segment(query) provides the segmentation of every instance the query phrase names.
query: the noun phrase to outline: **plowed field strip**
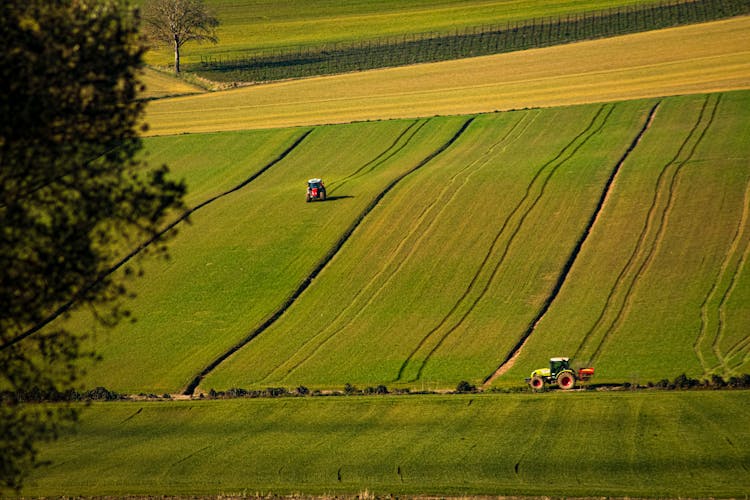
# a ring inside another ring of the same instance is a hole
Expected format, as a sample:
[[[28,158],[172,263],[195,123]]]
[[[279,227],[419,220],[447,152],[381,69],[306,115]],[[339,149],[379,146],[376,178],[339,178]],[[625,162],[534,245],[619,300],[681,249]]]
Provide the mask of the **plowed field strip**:
[[[403,266],[412,258],[414,251],[431,231],[438,219],[473,174],[479,171],[488,161],[487,157],[500,145],[507,145],[511,136],[528,115],[523,115],[504,136],[488,148],[484,155],[455,172],[453,176],[444,185],[440,193],[432,198],[432,202],[425,207],[416,219],[410,231],[406,232],[394,251],[364,287],[360,288],[347,306],[334,319],[328,326],[300,348],[298,352],[302,352],[319,336],[336,325],[345,314],[351,311],[357,311],[351,317],[325,337],[315,348],[285,372],[283,376],[288,376],[318,352],[329,342],[362,314],[375,300],[398,273]],[[454,188],[454,184],[459,175],[463,180],[461,186]],[[360,296],[368,296],[366,301],[362,306],[358,302]],[[537,114],[522,129],[526,130],[535,121]],[[516,139],[524,132],[520,131],[510,142]],[[466,174],[472,167],[476,167],[472,172]],[[385,276],[384,280],[380,279]]]
[[[229,357],[267,329],[281,317],[294,303],[339,251],[357,228],[367,216],[394,187],[403,179],[421,168],[454,144],[474,120],[475,116],[467,119],[455,134],[444,144],[413,167],[390,182],[365,208],[311,272],[293,292],[285,302],[267,319],[260,325],[254,329],[241,341],[219,356],[201,371],[187,386],[183,393],[191,396],[202,380],[207,375]]]
[[[525,194],[509,214],[499,229],[471,281],[453,306],[437,325],[424,336],[405,360],[399,370],[397,380],[401,380],[408,366],[428,343],[433,336],[447,325],[460,306],[469,300],[470,294],[477,288],[481,277],[485,274],[492,256],[497,250],[502,236],[506,235],[512,220],[516,217],[515,227],[511,230],[504,248],[484,284],[463,315],[453,322],[430,349],[420,364],[415,377],[412,381],[419,379],[424,368],[432,355],[452,332],[465,320],[485,294],[503,262],[514,239],[528,215],[542,197],[546,186],[554,172],[566,161],[570,159],[585,143],[603,127],[615,107],[611,106],[598,127],[596,127],[597,122],[604,112],[605,106],[601,106],[585,129],[580,133],[552,159],[543,165],[536,173],[527,187]],[[534,199],[530,201],[531,193],[534,188],[538,189],[538,193]]]
[[[708,118],[704,123],[706,109],[712,96],[707,96],[695,125],[681,147],[674,161],[675,168],[670,170],[669,175],[666,204],[658,215],[658,222],[655,228],[655,234],[650,244],[646,239],[637,259],[640,263],[628,281],[621,304],[615,311],[615,316],[599,341],[590,359],[592,363],[597,359],[608,338],[619,326],[625,317],[633,298],[633,290],[652,262],[663,241],[668,219],[673,209],[675,198],[675,188],[679,179],[682,168],[693,156],[698,146],[702,141],[713,122],[721,99],[721,94],[718,94]],[[687,154],[683,159],[679,159],[679,155],[683,152],[700,129]]]
[[[597,205],[590,218],[586,227],[578,240],[566,262],[558,278],[554,287],[537,314],[514,347],[495,371],[484,379],[484,385],[488,386],[507,369],[506,365],[517,356],[523,346],[553,303],[564,283],[594,225],[597,221],[604,205],[611,191],[612,186],[622,166],[650,127],[661,102],[657,102],[652,108],[638,133],[613,169],[605,185]]]
[[[78,293],[43,320],[20,335],[4,343],[0,348],[2,350],[15,344],[35,333],[53,321],[66,312],[83,296],[109,276],[119,269],[141,252],[156,242],[166,234],[199,210],[210,204],[243,188],[285,158],[307,138],[312,131],[311,129],[302,133],[291,145],[275,158],[239,184],[230,189],[209,198],[189,209],[147,240],[141,244],[109,268],[101,273],[88,285],[81,289]]]

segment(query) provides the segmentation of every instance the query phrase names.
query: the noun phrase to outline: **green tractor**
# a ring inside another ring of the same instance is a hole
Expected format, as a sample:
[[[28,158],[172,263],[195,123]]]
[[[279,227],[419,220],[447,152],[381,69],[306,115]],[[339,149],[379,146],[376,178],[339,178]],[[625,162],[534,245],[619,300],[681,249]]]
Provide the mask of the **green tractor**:
[[[573,389],[578,381],[584,382],[589,380],[594,375],[594,367],[582,368],[577,372],[570,368],[570,360],[566,357],[555,357],[550,359],[550,364],[549,368],[541,368],[533,371],[530,377],[525,380],[533,390],[542,390],[547,385],[555,385],[564,390]]]

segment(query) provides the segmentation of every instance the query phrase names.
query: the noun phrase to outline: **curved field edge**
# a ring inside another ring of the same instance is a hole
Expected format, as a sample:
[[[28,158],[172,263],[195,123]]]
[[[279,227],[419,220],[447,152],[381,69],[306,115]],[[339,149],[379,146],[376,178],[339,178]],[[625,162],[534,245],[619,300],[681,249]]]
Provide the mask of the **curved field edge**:
[[[750,51],[747,47],[750,15],[728,20],[507,54],[317,78],[312,78],[193,96],[164,99],[150,103],[146,115],[150,135],[165,135],[192,132],[284,127],[382,119],[477,113],[532,107],[543,107],[750,88]]]
[[[573,497],[690,498],[744,497],[750,489],[750,413],[750,391],[727,391],[563,393],[426,396],[333,397],[207,401],[97,403],[84,410],[79,428],[46,447],[40,458],[53,465],[35,470],[22,493],[26,496],[223,495],[251,492],[261,495],[354,495],[365,491],[374,495],[521,495]]]

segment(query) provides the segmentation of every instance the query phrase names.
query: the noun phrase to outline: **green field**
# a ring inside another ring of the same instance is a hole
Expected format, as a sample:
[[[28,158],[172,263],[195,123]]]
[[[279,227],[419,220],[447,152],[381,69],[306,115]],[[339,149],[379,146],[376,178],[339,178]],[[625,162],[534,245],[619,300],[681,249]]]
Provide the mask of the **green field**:
[[[207,4],[222,23],[217,33],[221,44],[189,44],[184,47],[183,63],[200,62],[200,56],[229,57],[255,52],[292,46],[319,46],[326,43],[358,41],[382,37],[427,32],[449,32],[456,29],[542,17],[579,13],[619,6],[643,4],[647,0],[546,0],[534,2],[521,2],[514,0],[442,0],[438,1],[416,0],[388,0],[375,2],[364,0],[342,2],[333,0],[317,0],[313,2],[301,0],[268,1],[264,0],[207,0]],[[173,54],[168,47],[150,52],[146,60],[150,64],[167,66],[173,62]]]
[[[345,384],[451,388],[461,379],[482,384],[528,336],[516,365],[494,384],[515,385],[549,356],[563,354],[597,366],[599,381],[644,383],[685,374],[698,377],[738,375],[748,370],[747,308],[748,274],[744,264],[750,243],[747,225],[750,145],[749,92],[736,92],[469,116],[352,124],[308,128],[160,137],[146,140],[148,158],[175,165],[175,175],[187,178],[191,207],[210,200],[181,225],[168,262],[145,262],[146,277],[134,284],[136,321],[98,334],[95,347],[105,360],[92,368],[85,382],[124,392],[182,392],[202,370],[237,346],[243,347],[209,373],[199,390],[265,386],[340,388]],[[330,200],[325,203],[303,203],[305,179],[318,176],[328,181]],[[262,174],[237,191],[226,192],[270,165]]]
[[[604,393],[496,395],[287,398],[276,400],[195,401],[163,403],[141,402],[96,404],[86,411],[78,432],[63,437],[42,455],[56,464],[35,475],[23,492],[27,496],[188,495],[340,494],[520,495],[589,497],[742,498],[750,491],[750,426],[748,390],[711,392]]]

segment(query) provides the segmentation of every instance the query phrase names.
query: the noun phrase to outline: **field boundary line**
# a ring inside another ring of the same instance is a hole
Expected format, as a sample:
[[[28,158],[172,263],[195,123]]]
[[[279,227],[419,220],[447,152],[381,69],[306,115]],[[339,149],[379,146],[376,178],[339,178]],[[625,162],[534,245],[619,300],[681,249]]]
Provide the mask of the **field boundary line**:
[[[466,130],[477,117],[473,116],[464,122],[457,132],[445,143],[410,169],[395,178],[368,204],[360,214],[344,232],[329,251],[319,262],[311,272],[298,286],[277,310],[261,324],[255,328],[242,340],[220,355],[191,380],[183,392],[184,395],[192,395],[202,380],[225,360],[267,329],[281,317],[296,301],[312,282],[336,255],[346,242],[367,216],[394,187],[403,179],[421,168],[450,147]]]
[[[599,219],[600,214],[610,195],[614,183],[624,163],[630,156],[650,127],[661,104],[660,99],[651,108],[642,126],[612,170],[605,184],[597,204],[586,226],[579,237],[559,275],[555,285],[548,296],[520,339],[495,371],[484,379],[482,387],[489,387],[495,379],[510,368],[509,361],[516,359],[521,350],[547,312],[558,295],[564,284],[594,226]]]
[[[456,196],[458,192],[467,182],[469,177],[487,164],[487,159],[483,164],[478,165],[483,158],[508,139],[528,115],[524,114],[512,127],[479,158],[458,170],[444,186],[439,196],[433,196],[432,201],[420,213],[410,231],[406,233],[388,259],[378,272],[374,274],[365,286],[357,292],[350,303],[328,326],[339,320],[344,313],[354,307],[355,301],[367,290],[373,287],[376,282],[384,273],[388,277],[374,290],[370,296],[352,317],[338,327],[304,359],[292,367],[284,376],[285,378],[318,352],[327,343],[360,316],[363,311],[373,303],[375,299],[397,274],[404,264],[411,259],[416,248],[432,229],[436,223],[439,215],[443,213],[449,204]],[[459,175],[472,167],[476,167],[474,171],[465,176],[462,185],[457,188],[452,188],[453,183]],[[392,270],[386,273],[386,268],[391,266],[407,245],[412,239],[410,248],[405,255]],[[430,216],[428,225],[414,238],[429,215]],[[430,214],[436,206],[440,207],[435,215]],[[533,123],[538,115],[535,115],[525,127]],[[448,191],[452,194],[447,198],[442,195]],[[439,204],[438,201],[448,199]]]
[[[165,226],[110,267],[102,272],[87,285],[80,290],[68,301],[60,306],[41,321],[24,332],[6,342],[0,346],[1,351],[21,341],[37,332],[71,309],[77,302],[83,296],[147,248],[161,239],[164,235],[189,218],[192,214],[210,204],[243,188],[285,158],[305,140],[314,129],[310,128],[303,133],[288,147],[275,158],[269,162],[239,184],[217,195],[212,196],[195,206],[184,211],[181,215]]]
[[[677,159],[684,146],[688,145],[696,132],[700,131],[684,159],[674,162],[675,167],[672,172],[667,194],[666,204],[661,212],[652,243],[641,252],[641,261],[624,293],[623,300],[612,321],[602,336],[590,359],[592,363],[598,358],[606,342],[614,331],[620,326],[630,308],[633,297],[633,291],[646,270],[650,266],[661,247],[675,200],[675,189],[681,177],[682,168],[692,157],[713,123],[722,95],[718,94],[708,118],[702,129],[700,128],[704,121],[704,116],[712,95],[707,96],[696,124],[686,139],[678,154]]]

